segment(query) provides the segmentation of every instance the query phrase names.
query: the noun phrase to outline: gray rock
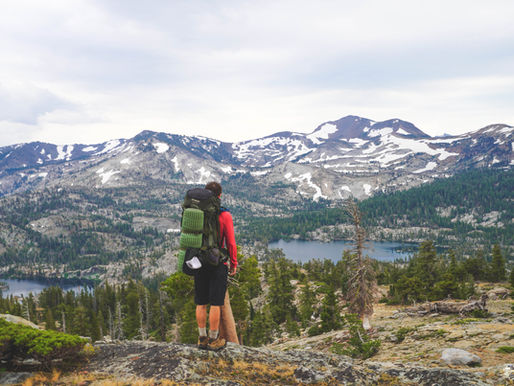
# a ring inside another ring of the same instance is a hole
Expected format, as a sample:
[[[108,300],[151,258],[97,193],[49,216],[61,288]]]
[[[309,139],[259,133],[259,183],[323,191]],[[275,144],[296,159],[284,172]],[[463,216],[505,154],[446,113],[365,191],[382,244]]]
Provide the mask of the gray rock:
[[[16,385],[23,384],[26,380],[34,375],[33,373],[27,372],[4,372],[0,373],[0,384],[3,385]]]
[[[9,314],[0,314],[0,318],[2,318],[9,322],[27,326],[37,329],[41,329],[40,327],[33,323],[21,317]]]
[[[502,370],[502,374],[504,378],[510,381],[514,382],[514,364],[507,364],[503,366]]]
[[[456,365],[479,366],[481,363],[481,358],[478,356],[467,351],[461,349],[451,348],[446,348],[442,352],[441,360],[449,365]]]
[[[413,365],[364,361],[355,361],[348,357],[334,354],[299,350],[278,351],[267,348],[254,348],[229,343],[225,349],[218,352],[211,352],[198,349],[193,345],[154,342],[125,341],[117,343],[109,343],[103,342],[95,344],[95,354],[87,366],[86,370],[106,373],[121,377],[131,376],[157,380],[166,379],[181,383],[218,384],[308,384],[316,383],[373,385],[386,379],[396,384],[441,385],[493,385],[493,381],[469,371],[443,368],[429,368]]]

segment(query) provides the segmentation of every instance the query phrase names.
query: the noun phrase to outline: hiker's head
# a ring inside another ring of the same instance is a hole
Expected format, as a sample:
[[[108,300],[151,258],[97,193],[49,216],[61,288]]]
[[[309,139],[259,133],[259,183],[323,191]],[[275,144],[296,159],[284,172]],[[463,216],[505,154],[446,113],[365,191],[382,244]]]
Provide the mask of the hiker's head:
[[[220,196],[222,192],[222,188],[221,186],[218,182],[212,181],[208,183],[207,183],[205,187],[205,189],[211,190],[216,196],[216,197],[220,197]]]

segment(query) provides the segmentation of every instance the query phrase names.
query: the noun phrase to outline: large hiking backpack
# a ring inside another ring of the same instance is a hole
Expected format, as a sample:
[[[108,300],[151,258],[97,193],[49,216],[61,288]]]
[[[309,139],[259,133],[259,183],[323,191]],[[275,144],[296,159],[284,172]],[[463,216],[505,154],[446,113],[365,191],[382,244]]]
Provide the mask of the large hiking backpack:
[[[220,232],[219,215],[221,210],[219,198],[215,196],[213,192],[207,189],[197,188],[187,191],[182,206],[183,211],[181,223],[180,250],[177,268],[190,275],[195,275],[196,269],[191,269],[187,262],[195,257],[201,262],[202,266],[211,267],[215,267],[227,260],[226,255],[219,244],[220,242]]]

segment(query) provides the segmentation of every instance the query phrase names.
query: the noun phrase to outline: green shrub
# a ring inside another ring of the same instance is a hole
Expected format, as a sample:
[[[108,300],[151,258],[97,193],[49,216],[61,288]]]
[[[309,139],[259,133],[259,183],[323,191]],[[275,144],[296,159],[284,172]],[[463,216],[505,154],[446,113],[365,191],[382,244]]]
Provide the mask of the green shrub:
[[[512,346],[500,346],[496,351],[496,352],[501,353],[514,353],[514,347]]]
[[[318,326],[316,325],[309,328],[307,332],[309,336],[314,336],[322,334],[323,332],[321,328]]]
[[[345,345],[338,343],[334,343],[331,348],[332,352],[342,355],[348,355],[354,358],[368,359],[377,353],[381,344],[380,340],[372,340],[362,326],[362,322],[356,314],[348,314],[344,316],[345,323],[349,328],[350,338],[347,344]]]
[[[53,360],[62,360],[65,365],[70,364],[82,358],[81,350],[87,342],[87,339],[75,335],[71,335],[49,330],[40,330],[29,327],[8,322],[0,318],[0,360],[6,361],[9,366],[13,360],[23,360],[31,358],[40,361],[45,368],[49,368]]]
[[[477,309],[472,311],[471,315],[476,318],[488,318],[492,316],[487,310]]]
[[[399,343],[403,342],[407,334],[408,334],[413,331],[415,331],[415,328],[409,327],[402,327],[398,329],[395,335],[397,339],[397,343]]]

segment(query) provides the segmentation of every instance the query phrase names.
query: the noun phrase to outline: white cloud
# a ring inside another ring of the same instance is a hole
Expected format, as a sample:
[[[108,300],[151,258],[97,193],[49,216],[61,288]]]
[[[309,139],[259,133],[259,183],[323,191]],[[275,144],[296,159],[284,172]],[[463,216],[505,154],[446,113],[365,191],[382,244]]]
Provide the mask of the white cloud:
[[[60,143],[95,143],[109,139],[132,136],[144,129],[203,135],[227,141],[255,138],[283,130],[310,132],[322,122],[353,114],[379,120],[396,117],[411,121],[429,134],[456,133],[473,130],[493,122],[514,123],[513,53],[514,49],[514,2],[498,0],[490,4],[458,0],[450,1],[415,2],[404,0],[351,2],[347,1],[264,0],[260,2],[244,1],[154,1],[151,5],[138,1],[49,0],[44,2],[21,0],[4,2],[0,16],[0,106],[0,145],[37,139]]]

